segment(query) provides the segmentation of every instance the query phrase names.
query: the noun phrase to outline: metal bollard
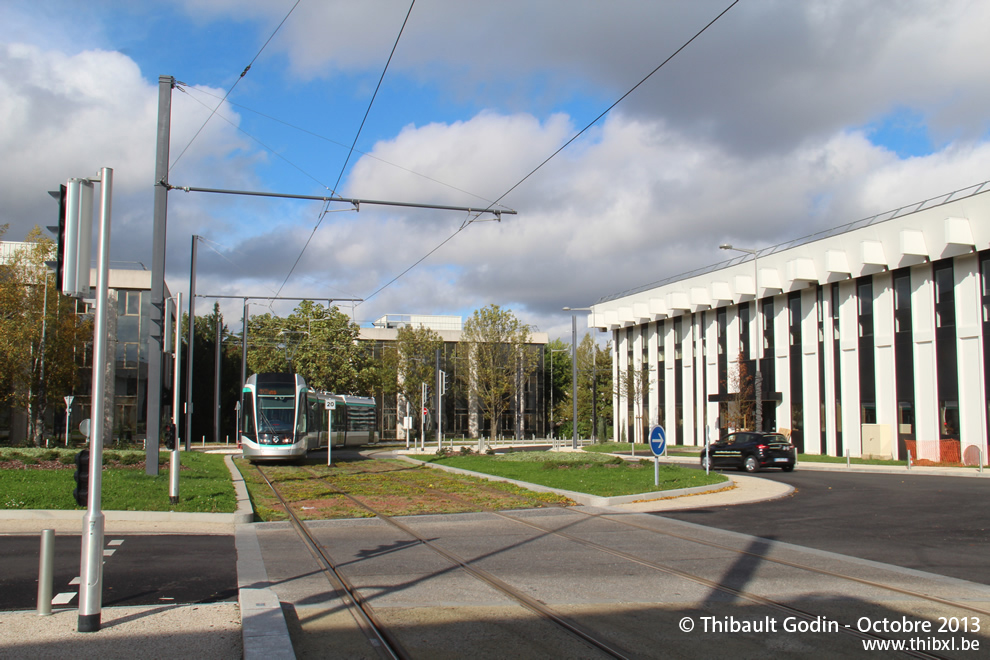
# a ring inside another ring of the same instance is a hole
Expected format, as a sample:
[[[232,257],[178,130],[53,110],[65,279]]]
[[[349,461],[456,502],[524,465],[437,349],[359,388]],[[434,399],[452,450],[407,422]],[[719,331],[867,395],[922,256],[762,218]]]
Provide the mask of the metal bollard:
[[[52,615],[53,570],[54,556],[54,537],[55,531],[51,529],[43,529],[41,533],[38,588],[37,597],[37,615],[42,616]]]
[[[179,451],[176,449],[171,451],[170,462],[170,477],[169,500],[171,504],[177,504],[179,501],[179,476],[180,464]],[[176,447],[178,447],[178,441],[176,441]]]
[[[912,461],[912,457],[911,452],[909,449],[907,452],[907,469],[911,470]]]

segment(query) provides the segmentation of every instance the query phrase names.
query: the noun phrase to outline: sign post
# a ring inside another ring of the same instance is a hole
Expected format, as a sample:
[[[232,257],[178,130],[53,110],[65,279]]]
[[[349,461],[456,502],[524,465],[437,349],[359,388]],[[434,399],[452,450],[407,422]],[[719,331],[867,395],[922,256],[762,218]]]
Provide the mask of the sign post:
[[[659,486],[659,457],[664,454],[666,447],[665,432],[662,426],[656,425],[651,429],[650,438],[650,448],[654,455],[655,469],[655,486]]]
[[[331,466],[332,448],[332,421],[333,411],[335,408],[336,401],[329,399],[325,399],[325,406],[328,412],[328,455],[327,464],[329,468]]]

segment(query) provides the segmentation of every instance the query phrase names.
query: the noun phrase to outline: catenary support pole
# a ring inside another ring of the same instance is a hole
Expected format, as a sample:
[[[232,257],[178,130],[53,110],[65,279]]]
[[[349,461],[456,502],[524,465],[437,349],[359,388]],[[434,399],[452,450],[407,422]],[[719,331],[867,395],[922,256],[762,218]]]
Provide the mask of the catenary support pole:
[[[153,218],[152,266],[149,344],[148,348],[146,440],[146,474],[158,476],[158,457],[161,426],[162,379],[164,355],[163,348],[165,327],[164,316],[164,276],[166,249],[166,238],[171,95],[176,80],[170,76],[159,76],[159,97]]]
[[[221,400],[221,365],[222,343],[222,328],[221,317],[218,312],[217,316],[215,352],[215,377],[214,400],[214,442],[219,444],[221,435],[220,424]]]
[[[185,420],[185,450],[190,451],[192,428],[193,401],[192,397],[193,389],[193,353],[195,334],[195,303],[196,261],[198,236],[193,234],[192,238],[189,291],[188,332],[187,360],[187,381]]]

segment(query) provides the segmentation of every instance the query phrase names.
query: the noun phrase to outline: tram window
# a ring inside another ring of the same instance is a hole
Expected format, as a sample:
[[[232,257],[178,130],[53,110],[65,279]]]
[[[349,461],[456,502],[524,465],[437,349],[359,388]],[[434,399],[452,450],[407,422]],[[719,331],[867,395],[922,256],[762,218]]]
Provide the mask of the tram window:
[[[374,408],[369,406],[348,406],[348,430],[353,431],[371,431],[375,430],[375,425],[376,417]]]
[[[243,410],[242,429],[244,434],[251,436],[254,434],[254,400],[252,392],[244,392],[245,396],[243,398]]]

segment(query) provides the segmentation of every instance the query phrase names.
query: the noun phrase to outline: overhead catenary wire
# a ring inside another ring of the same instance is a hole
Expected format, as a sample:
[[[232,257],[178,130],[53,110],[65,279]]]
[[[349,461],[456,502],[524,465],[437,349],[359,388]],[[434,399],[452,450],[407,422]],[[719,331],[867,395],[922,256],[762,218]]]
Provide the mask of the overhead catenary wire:
[[[278,32],[302,0],[296,0],[295,4],[289,10],[278,25],[258,51],[252,60],[243,70],[217,105],[180,153],[168,168],[169,173],[181,159],[192,144],[198,137],[215,114],[243,77],[244,78],[256,61]]]
[[[380,77],[344,162],[334,187],[329,191],[336,196],[337,191],[346,169],[382,84],[403,33],[416,1],[412,0],[404,20],[397,35]],[[279,294],[295,270],[320,226],[329,209],[330,201],[326,201],[317,222],[278,290]]]
[[[705,32],[737,4],[740,0],[734,0],[729,5],[685,42],[651,71],[583,128],[575,134],[549,156],[496,199],[486,210],[489,210],[526,181],[581,136],[589,130],[618,105]],[[406,269],[369,295],[364,297],[364,302],[369,301],[420,264],[459,234],[473,222],[473,220],[464,223],[451,235]]]
[[[483,196],[382,158],[374,154],[351,147],[352,153],[374,160],[412,175],[477,199],[494,206],[495,202]],[[239,103],[227,100],[227,105],[241,109],[263,118],[329,143],[347,149],[348,145],[313,131],[259,111]],[[325,184],[299,167],[233,122],[218,112],[219,116],[241,132],[275,155],[288,163],[308,177],[314,180],[322,187],[329,189]],[[201,104],[207,107],[205,103],[195,98],[194,94],[201,94],[219,99],[221,98],[202,89],[186,88],[181,90]]]

